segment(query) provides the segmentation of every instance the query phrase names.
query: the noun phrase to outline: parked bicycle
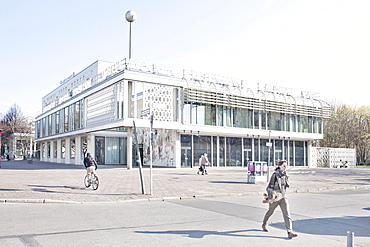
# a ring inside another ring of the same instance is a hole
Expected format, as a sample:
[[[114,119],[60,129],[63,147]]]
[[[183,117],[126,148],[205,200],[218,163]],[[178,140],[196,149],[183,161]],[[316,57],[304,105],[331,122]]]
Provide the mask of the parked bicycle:
[[[85,176],[84,181],[84,183],[86,187],[87,188],[91,186],[95,190],[97,190],[99,186],[99,179],[97,175],[92,173],[92,174],[89,175],[89,174]]]

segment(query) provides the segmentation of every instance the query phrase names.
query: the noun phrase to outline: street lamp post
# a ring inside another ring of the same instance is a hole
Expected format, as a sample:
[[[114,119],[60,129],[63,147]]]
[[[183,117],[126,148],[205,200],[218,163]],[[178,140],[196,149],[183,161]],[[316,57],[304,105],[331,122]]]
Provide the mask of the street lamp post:
[[[130,10],[126,12],[125,16],[126,20],[130,23],[129,34],[129,59],[131,59],[131,23],[135,21],[137,18],[137,14],[133,11]]]
[[[268,147],[268,156],[267,169],[268,167],[267,174],[267,182],[269,182],[270,170],[270,161],[271,153],[270,155],[272,146],[271,139],[271,131],[269,131],[269,140],[267,144],[266,144]]]

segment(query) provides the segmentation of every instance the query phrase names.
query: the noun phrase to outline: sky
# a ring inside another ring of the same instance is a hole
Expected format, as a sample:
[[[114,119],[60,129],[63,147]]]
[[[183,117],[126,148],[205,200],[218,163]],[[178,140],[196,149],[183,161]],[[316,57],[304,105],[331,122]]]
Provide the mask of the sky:
[[[137,13],[137,20],[132,23],[132,58],[144,61],[242,79],[253,89],[257,84],[291,88],[299,96],[301,91],[309,91],[317,94],[323,100],[331,104],[345,104],[356,107],[370,106],[369,94],[370,90],[370,1],[366,0],[191,0],[184,1],[164,0],[142,0],[138,1],[114,0],[0,0],[0,82],[1,88],[0,115],[5,113],[16,103],[21,109],[24,116],[37,116],[42,112],[42,97],[58,87],[62,81],[73,73],[78,73],[97,60],[116,62],[129,56],[129,24],[125,19],[125,14],[129,9]]]

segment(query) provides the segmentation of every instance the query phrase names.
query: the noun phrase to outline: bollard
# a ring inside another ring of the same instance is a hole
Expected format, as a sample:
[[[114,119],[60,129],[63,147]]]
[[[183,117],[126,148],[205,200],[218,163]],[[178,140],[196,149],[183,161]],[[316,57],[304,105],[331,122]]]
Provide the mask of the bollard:
[[[348,231],[347,232],[347,247],[353,247],[354,245],[354,232]]]

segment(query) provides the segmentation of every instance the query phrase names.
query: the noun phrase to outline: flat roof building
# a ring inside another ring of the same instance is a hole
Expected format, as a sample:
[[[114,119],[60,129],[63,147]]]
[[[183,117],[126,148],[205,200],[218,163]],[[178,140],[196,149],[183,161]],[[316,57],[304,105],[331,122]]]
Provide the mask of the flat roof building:
[[[115,63],[109,62],[97,61],[79,73],[74,74],[62,81],[61,85],[42,99],[42,113],[36,119],[35,137],[40,144],[40,157],[41,161],[75,164],[81,164],[86,152],[91,153],[100,164],[122,164],[130,168],[136,165],[134,129],[134,121],[137,129],[138,142],[142,154],[144,166],[149,164],[150,154],[149,142],[150,138],[150,116],[153,116],[153,150],[152,156],[153,166],[179,167],[189,167],[198,166],[198,161],[202,154],[207,153],[212,166],[217,167],[233,166],[246,167],[249,161],[267,161],[270,156],[270,164],[276,164],[277,160],[286,159],[291,166],[309,166],[311,141],[323,138],[323,119],[330,117],[330,105],[310,95],[293,96],[289,90],[269,86],[253,89],[246,81],[185,70],[177,71],[168,67],[139,61],[124,59]]]

